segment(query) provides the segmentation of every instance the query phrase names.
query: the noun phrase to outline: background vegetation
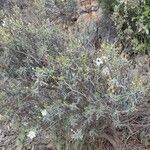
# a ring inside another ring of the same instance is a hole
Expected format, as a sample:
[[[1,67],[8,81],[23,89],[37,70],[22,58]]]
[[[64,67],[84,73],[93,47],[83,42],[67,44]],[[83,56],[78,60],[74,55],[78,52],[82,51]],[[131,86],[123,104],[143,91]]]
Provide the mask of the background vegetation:
[[[149,0],[130,0],[132,1],[124,0],[120,1],[116,0],[111,1],[109,0],[100,0],[100,2],[102,2],[103,7],[109,12],[111,13],[117,29],[118,33],[120,39],[124,50],[126,51],[130,51],[130,53],[141,53],[146,52],[144,53],[149,53],[150,47],[149,43],[150,37],[149,33],[150,29],[150,4]]]

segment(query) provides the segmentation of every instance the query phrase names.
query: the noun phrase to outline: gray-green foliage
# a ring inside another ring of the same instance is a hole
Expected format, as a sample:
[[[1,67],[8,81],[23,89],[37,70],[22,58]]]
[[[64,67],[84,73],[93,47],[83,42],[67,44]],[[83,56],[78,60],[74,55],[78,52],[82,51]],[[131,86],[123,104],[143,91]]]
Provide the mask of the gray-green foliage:
[[[69,37],[60,29],[53,25],[49,26],[43,18],[40,24],[33,23],[26,25],[19,16],[15,17],[10,15],[6,17],[6,25],[1,27],[0,28],[2,36],[3,34],[1,60],[3,67],[0,68],[1,73],[0,78],[3,82],[1,82],[0,90],[2,91],[0,95],[0,108],[2,114],[8,117],[10,121],[18,123],[22,128],[36,128],[38,131],[45,130],[49,133],[56,144],[61,150],[73,144],[75,150],[79,149],[85,149],[81,146],[90,145],[86,142],[90,142],[103,137],[104,129],[109,126],[114,127],[120,127],[124,125],[119,118],[119,115],[123,112],[129,113],[135,111],[136,105],[146,93],[147,89],[144,88],[141,79],[140,81],[136,75],[131,77],[129,73],[131,63],[117,54],[118,50],[117,44],[108,44],[104,42],[101,47],[104,57],[96,56],[103,62],[99,65],[96,58],[90,58],[88,53],[82,45],[79,40],[73,37]],[[24,142],[24,129],[22,138],[22,130],[20,134],[22,142]],[[41,111],[46,109],[47,114],[43,115]],[[90,144],[92,149],[95,146]]]
[[[66,24],[70,22],[71,23],[73,18],[77,15],[77,9],[75,0],[67,0],[63,1],[59,0],[46,0],[45,7],[47,16],[45,16],[51,20],[49,21],[58,21]]]

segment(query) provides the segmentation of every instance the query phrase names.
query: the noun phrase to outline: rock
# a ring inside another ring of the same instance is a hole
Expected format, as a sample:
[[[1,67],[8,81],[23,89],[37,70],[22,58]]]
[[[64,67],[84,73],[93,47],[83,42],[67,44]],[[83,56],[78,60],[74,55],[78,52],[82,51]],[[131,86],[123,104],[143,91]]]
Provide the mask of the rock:
[[[115,29],[113,25],[113,23],[108,15],[105,15],[102,9],[99,5],[97,1],[98,0],[77,0],[78,11],[79,13],[79,17],[76,22],[76,28],[77,28],[76,32],[77,36],[80,40],[85,48],[89,53],[90,55],[94,55],[95,51],[100,48],[100,44],[102,40],[106,40],[109,41],[114,42],[116,37]]]

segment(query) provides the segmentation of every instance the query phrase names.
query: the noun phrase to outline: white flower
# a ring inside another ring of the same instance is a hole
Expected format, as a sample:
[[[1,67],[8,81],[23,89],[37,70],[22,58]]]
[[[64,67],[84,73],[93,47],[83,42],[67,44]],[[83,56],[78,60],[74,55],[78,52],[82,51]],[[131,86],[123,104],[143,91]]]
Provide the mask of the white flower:
[[[105,62],[109,61],[107,60],[109,59],[105,56],[102,56],[101,59]]]
[[[2,23],[2,26],[5,27],[6,25],[6,19],[4,19]]]
[[[110,71],[108,67],[106,67],[102,70],[102,74],[105,76],[109,76],[110,75]]]
[[[97,58],[96,61],[96,65],[99,66],[104,63],[102,59],[101,58]]]
[[[36,137],[36,135],[35,131],[30,131],[27,136],[28,137],[32,140],[32,139]]]
[[[45,109],[41,111],[43,117],[47,115],[47,110]]]

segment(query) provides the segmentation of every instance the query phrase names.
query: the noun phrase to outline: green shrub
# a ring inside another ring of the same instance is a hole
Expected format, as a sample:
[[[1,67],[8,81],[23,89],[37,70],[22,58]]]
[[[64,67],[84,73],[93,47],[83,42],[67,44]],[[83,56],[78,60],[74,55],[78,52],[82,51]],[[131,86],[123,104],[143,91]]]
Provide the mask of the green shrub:
[[[150,49],[149,41],[150,39],[149,33],[150,29],[150,4],[149,0],[138,0],[140,1],[134,0],[128,1],[124,0],[122,1],[114,0],[112,3],[106,0],[107,1],[101,1],[103,6],[106,8],[104,9],[111,11],[113,20],[117,29],[120,41],[122,44],[123,48],[125,51],[129,51],[132,53],[149,53]]]
[[[117,1],[115,0],[98,0],[98,1],[103,8],[110,13],[113,12],[114,8],[117,3]]]

